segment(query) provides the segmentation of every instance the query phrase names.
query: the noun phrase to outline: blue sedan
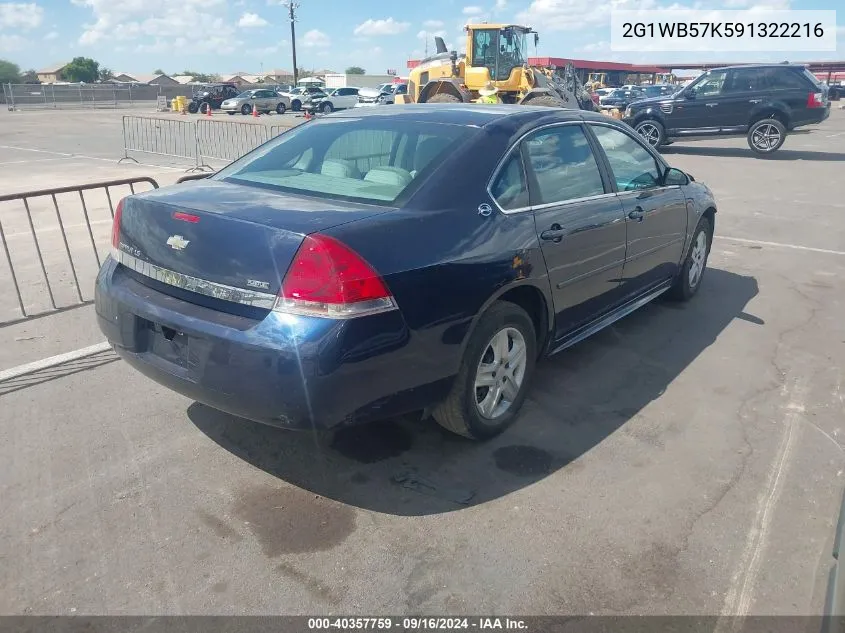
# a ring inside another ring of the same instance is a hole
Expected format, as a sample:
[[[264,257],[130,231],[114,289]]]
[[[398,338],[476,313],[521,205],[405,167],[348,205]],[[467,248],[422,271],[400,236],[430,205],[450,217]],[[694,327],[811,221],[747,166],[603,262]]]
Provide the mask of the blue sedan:
[[[701,285],[713,236],[716,206],[709,188],[671,167],[628,126],[600,114],[554,108],[500,105],[426,104],[346,111],[300,125],[265,144],[208,178],[129,196],[116,208],[111,251],[95,282],[98,324],[119,355],[136,370],[172,390],[236,416],[290,429],[332,428],[421,410],[452,431],[477,440],[493,437],[515,421],[527,394],[538,357],[558,353],[663,294],[682,300],[690,299]]]

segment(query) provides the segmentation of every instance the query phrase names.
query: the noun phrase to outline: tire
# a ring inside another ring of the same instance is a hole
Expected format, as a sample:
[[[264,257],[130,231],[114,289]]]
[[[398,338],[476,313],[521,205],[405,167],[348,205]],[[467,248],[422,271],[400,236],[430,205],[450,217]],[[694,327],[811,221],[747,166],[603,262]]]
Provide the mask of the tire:
[[[551,95],[541,95],[533,98],[528,101],[523,103],[523,105],[552,107],[562,108],[566,105],[561,100]]]
[[[279,102],[275,110],[278,114],[282,115],[285,114],[286,110],[286,106],[283,102]]]
[[[646,140],[653,148],[657,149],[666,143],[665,127],[660,122],[653,119],[645,119],[636,124],[634,128],[636,132]]]
[[[232,116],[236,113],[233,111],[228,111],[227,113],[228,115],[232,115]]]
[[[324,102],[320,107],[320,111],[324,113],[324,114],[328,114],[332,112],[333,111],[333,107],[331,103],[329,102]]]
[[[212,108],[211,104],[206,102],[206,103],[201,104],[199,108],[200,113],[205,114],[207,114]]]
[[[449,396],[434,409],[433,416],[440,425],[451,432],[476,440],[485,440],[500,434],[516,420],[527,393],[532,378],[537,356],[537,343],[535,330],[530,316],[518,305],[503,300],[493,304],[482,316],[468,342],[460,369]],[[507,353],[512,354],[521,344],[524,354],[516,367],[508,367],[508,357],[495,344],[497,340],[507,346]],[[497,361],[503,361],[496,370],[486,374],[487,379],[495,383],[490,386],[477,386],[482,362],[489,367],[494,365]],[[503,386],[513,385],[515,380],[518,386],[512,400],[507,402]],[[488,413],[482,414],[482,404]]]
[[[192,114],[196,114],[197,113],[199,108],[198,104],[194,102],[190,102],[188,106],[188,112]]]
[[[712,242],[712,228],[707,218],[702,216],[694,233],[687,253],[678,276],[667,294],[672,299],[679,301],[688,301],[698,292],[705,270]]]
[[[247,115],[251,114],[252,110],[251,106],[248,104],[244,104],[240,110],[242,115]]]
[[[449,93],[439,93],[434,95],[426,100],[427,103],[459,103],[462,101],[457,97]]]
[[[301,110],[301,101],[297,100],[293,100],[291,104],[291,110],[295,112],[297,112]]]
[[[747,136],[747,141],[750,148],[756,153],[760,155],[767,155],[772,153],[779,149],[784,143],[786,136],[786,128],[783,123],[776,119],[762,119],[754,123],[749,129]]]

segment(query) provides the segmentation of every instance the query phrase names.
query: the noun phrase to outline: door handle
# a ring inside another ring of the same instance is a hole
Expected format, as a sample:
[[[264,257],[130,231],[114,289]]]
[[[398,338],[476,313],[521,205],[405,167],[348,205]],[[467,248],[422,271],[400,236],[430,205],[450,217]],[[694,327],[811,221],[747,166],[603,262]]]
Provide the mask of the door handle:
[[[705,105],[710,108],[718,106],[718,103],[706,103]]]
[[[748,101],[750,102],[748,103],[756,104],[761,102],[763,100],[761,99],[752,99]]]
[[[639,221],[637,222],[642,222],[644,217],[644,210],[639,206],[638,206],[630,212],[629,211],[628,217],[629,219]]]
[[[541,239],[558,243],[566,235],[567,231],[558,224],[553,224],[550,229],[543,231],[540,235]]]

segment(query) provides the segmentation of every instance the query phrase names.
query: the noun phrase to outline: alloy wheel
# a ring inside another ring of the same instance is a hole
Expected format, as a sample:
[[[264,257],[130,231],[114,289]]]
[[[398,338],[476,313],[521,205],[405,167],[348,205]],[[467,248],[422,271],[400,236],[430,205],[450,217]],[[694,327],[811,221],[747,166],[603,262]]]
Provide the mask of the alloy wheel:
[[[660,135],[659,131],[656,126],[650,123],[642,123],[637,129],[637,130],[651,146],[656,147],[659,141]]]
[[[689,287],[694,289],[699,282],[703,273],[707,251],[707,235],[703,230],[698,233],[692,250],[690,254],[690,263],[688,275]]]
[[[506,327],[495,334],[485,348],[476,371],[475,386],[476,407],[481,416],[489,420],[494,420],[504,414],[518,396],[525,374],[527,363],[527,347],[524,337],[516,328]]]
[[[752,135],[752,142],[757,149],[764,152],[769,151],[777,147],[781,137],[780,132],[777,127],[771,124],[765,124],[757,128]]]

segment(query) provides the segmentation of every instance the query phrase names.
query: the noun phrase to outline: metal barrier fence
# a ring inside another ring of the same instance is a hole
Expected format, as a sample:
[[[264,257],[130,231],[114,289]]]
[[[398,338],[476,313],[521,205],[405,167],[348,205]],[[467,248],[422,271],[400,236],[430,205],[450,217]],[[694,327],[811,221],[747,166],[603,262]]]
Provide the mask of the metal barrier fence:
[[[164,96],[168,102],[177,96],[191,97],[194,87],[189,85],[165,86],[140,84],[3,84],[2,103],[6,103],[8,110],[37,109],[89,108],[116,108],[122,106],[130,106],[145,102],[155,102],[159,96]]]
[[[197,132],[195,122],[191,120],[171,119],[125,115],[122,119],[124,147],[124,155],[118,162],[129,160],[139,162],[134,157],[130,156],[130,152],[151,154],[195,161],[195,168],[200,167],[197,143]]]
[[[218,120],[203,118],[185,120],[125,115],[123,121],[124,155],[118,162],[126,160],[138,162],[131,154],[136,153],[165,156],[195,163],[189,170],[215,169],[207,161],[231,162],[287,130],[288,126]]]
[[[135,177],[81,185],[40,190],[0,196],[0,241],[9,275],[0,274],[0,282],[10,279],[17,301],[18,316],[13,315],[14,308],[0,302],[0,324],[5,325],[91,303],[93,298],[85,293],[80,282],[81,277],[91,286],[102,263],[101,250],[107,252],[116,203],[120,196],[113,197],[112,190],[118,187],[128,188],[128,193],[136,193],[136,185],[146,184],[157,190],[159,184],[151,177]],[[49,301],[49,309],[33,311],[26,306],[44,302],[44,293]],[[59,196],[78,197],[78,203],[72,205],[64,199],[60,205]],[[72,206],[77,206],[77,219],[82,223],[74,223]],[[0,297],[10,297],[3,287]],[[94,200],[94,192],[99,192],[100,200]]]

